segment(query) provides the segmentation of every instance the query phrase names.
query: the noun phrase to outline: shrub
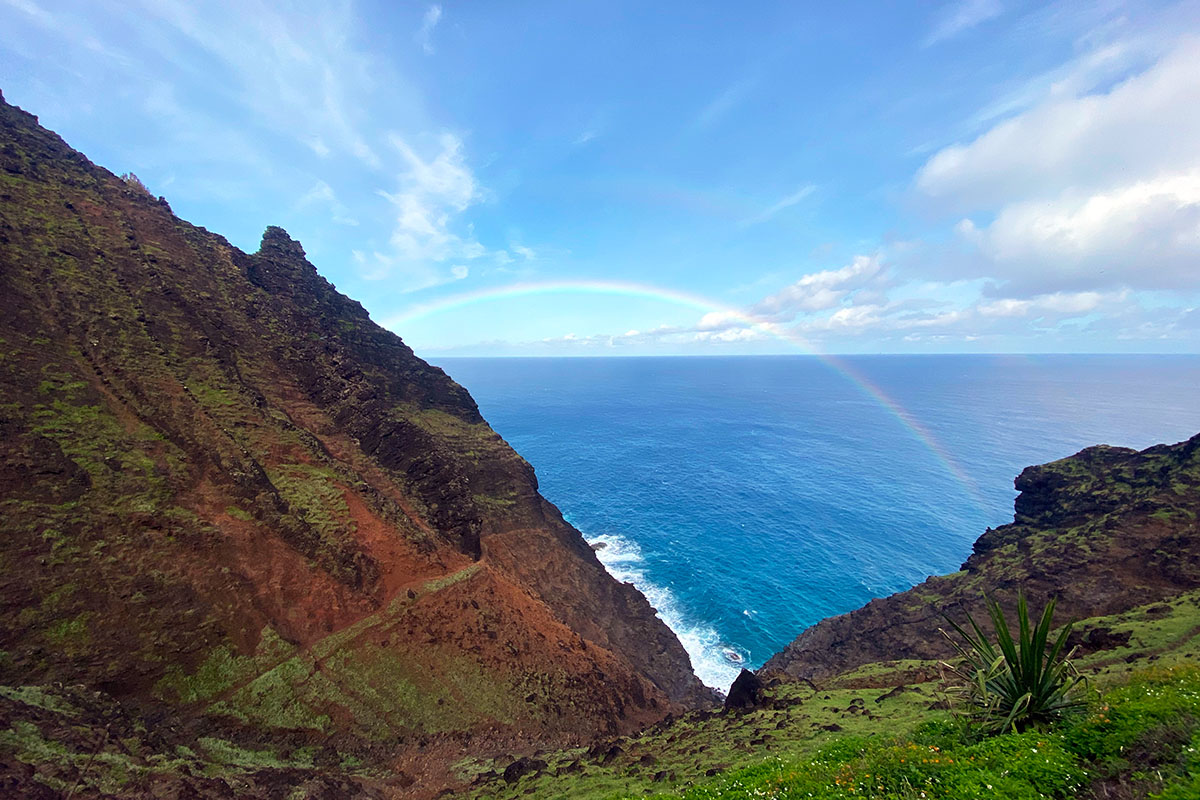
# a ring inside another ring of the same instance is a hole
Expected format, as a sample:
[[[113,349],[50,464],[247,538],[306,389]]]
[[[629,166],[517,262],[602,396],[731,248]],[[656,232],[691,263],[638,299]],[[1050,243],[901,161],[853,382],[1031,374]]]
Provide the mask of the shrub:
[[[1188,665],[1165,669],[1148,670],[1134,676],[1128,684],[1109,691],[1093,707],[1087,716],[1077,720],[1065,729],[1066,744],[1080,757],[1092,763],[1101,775],[1107,776],[1133,770],[1169,768],[1181,751],[1188,754],[1187,746],[1195,747],[1197,743],[1190,741],[1200,727],[1200,667]],[[1194,764],[1200,771],[1200,757]]]
[[[960,639],[941,631],[960,654],[961,662],[953,666],[943,663],[941,667],[949,672],[950,695],[966,707],[966,716],[989,732],[1020,731],[1054,721],[1067,712],[1085,705],[1080,688],[1087,681],[1074,667],[1070,659],[1074,652],[1063,653],[1072,626],[1068,623],[1050,644],[1055,599],[1048,602],[1038,622],[1032,625],[1025,596],[1019,593],[1017,609],[1018,630],[1015,639],[998,602],[985,594],[985,601],[995,634],[995,643],[989,640],[973,617],[968,615],[971,632],[946,617]]]
[[[1200,796],[1200,731],[1194,735],[1190,744],[1186,747],[1183,769],[1183,774],[1174,780],[1168,782],[1161,793],[1151,795],[1150,800],[1192,800]]]
[[[129,172],[121,175],[120,178],[127,186],[134,190],[144,194],[152,198],[153,195],[143,181],[134,173]]]

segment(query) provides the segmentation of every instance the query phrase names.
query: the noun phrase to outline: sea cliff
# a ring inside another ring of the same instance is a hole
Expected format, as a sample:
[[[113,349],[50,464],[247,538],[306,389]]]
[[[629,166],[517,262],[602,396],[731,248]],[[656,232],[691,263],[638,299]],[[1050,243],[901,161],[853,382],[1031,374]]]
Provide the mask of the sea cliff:
[[[255,253],[180,219],[138,181],[103,170],[0,97],[0,794],[34,797],[641,797],[752,797],[793,785],[845,793],[848,777],[881,777],[874,765],[957,746],[1010,785],[1030,761],[1002,741],[997,755],[952,738],[940,662],[954,653],[938,628],[980,611],[986,593],[1010,607],[1016,594],[1059,599],[1060,619],[1075,618],[1076,666],[1105,693],[1078,725],[1080,739],[1046,733],[1057,762],[1022,785],[1060,796],[1145,796],[1145,767],[1179,774],[1200,713],[1200,438],[1138,451],[1101,446],[1020,473],[1013,523],[983,533],[959,571],[816,624],[738,685],[723,709],[693,675],[685,650],[635,587],[612,580],[580,535],[539,492],[534,469],[489,427],[469,393],[329,285],[286,231],[268,226]],[[1154,726],[1108,731],[1110,704]],[[1133,767],[1122,753],[1145,753]]]
[[[279,751],[332,746],[334,762],[391,752],[409,778],[436,774],[469,745],[475,752],[557,742],[566,745],[631,730],[714,700],[692,673],[686,652],[639,592],[610,578],[580,535],[539,492],[534,470],[487,425],[469,394],[328,284],[285,230],[269,226],[253,254],[179,218],[140,184],[97,167],[27,113],[0,100],[0,593],[0,685],[78,685],[102,694],[88,705],[191,730],[188,742]],[[72,780],[70,770],[46,781],[59,788]]]
[[[982,618],[985,592],[1011,603],[1019,590],[1038,598],[1058,597],[1059,613],[1070,620],[1102,617],[1170,598],[1200,587],[1200,531],[1195,523],[1200,507],[1200,435],[1176,445],[1160,445],[1141,451],[1105,446],[1091,447],[1069,458],[1025,469],[1017,478],[1014,522],[986,532],[975,541],[973,551],[956,574],[934,577],[910,590],[874,601],[851,613],[820,621],[764,664],[759,676],[822,679],[874,662],[902,659],[943,659],[955,654],[946,638],[938,634],[947,616],[963,620],[967,613]]]
[[[1188,742],[1199,736],[1200,680],[1200,434],[1187,441],[1143,450],[1098,446],[1049,464],[1030,467],[1017,476],[1013,523],[982,533],[961,569],[811,626],[755,673],[742,672],[721,711],[692,712],[587,751],[554,751],[537,754],[537,768],[505,777],[503,762],[480,760],[474,798],[597,798],[622,797],[705,798],[903,796],[914,780],[946,781],[927,785],[927,796],[960,799],[982,796],[1143,797],[1174,782],[1187,798]],[[994,745],[956,741],[942,663],[957,654],[942,630],[973,617],[984,621],[984,595],[994,596],[1011,616],[1021,591],[1039,608],[1052,596],[1058,599],[1057,625],[1074,622],[1068,645],[1076,668],[1088,679],[1089,711],[1080,714],[1065,733],[1043,732],[1040,741],[1061,760],[1055,768],[1023,764],[1019,756],[1025,740],[998,737]],[[953,757],[937,755],[949,746],[974,765],[951,776]],[[987,756],[989,746],[1000,749],[1002,757]]]

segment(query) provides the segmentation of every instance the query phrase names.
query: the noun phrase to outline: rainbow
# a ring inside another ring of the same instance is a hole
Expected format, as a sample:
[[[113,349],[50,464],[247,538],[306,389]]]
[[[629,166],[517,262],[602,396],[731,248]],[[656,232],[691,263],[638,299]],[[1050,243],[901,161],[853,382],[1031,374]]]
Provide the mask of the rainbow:
[[[718,303],[699,295],[651,285],[631,282],[588,280],[562,280],[539,282],[525,282],[455,294],[430,302],[416,305],[384,321],[384,327],[395,330],[413,322],[449,311],[511,298],[558,294],[603,295],[655,300],[693,309],[707,315],[718,315],[720,322],[735,322],[767,335],[818,359],[829,368],[847,380],[883,409],[927,449],[982,510],[988,508],[976,484],[928,428],[866,376],[842,359],[820,352],[807,340],[775,323],[744,311]]]

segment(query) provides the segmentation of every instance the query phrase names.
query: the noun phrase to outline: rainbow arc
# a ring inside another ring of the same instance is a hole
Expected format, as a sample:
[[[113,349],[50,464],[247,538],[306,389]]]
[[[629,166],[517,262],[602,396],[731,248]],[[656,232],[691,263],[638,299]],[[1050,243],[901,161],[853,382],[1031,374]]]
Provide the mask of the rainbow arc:
[[[384,326],[395,331],[409,323],[470,306],[513,298],[555,294],[602,295],[656,300],[693,309],[702,313],[720,315],[720,320],[737,322],[820,360],[827,367],[847,380],[894,419],[930,452],[981,509],[987,507],[974,481],[926,426],[879,386],[842,358],[819,352],[810,342],[776,323],[699,295],[643,283],[591,280],[563,280],[539,282],[525,282],[455,294],[430,302],[417,305],[384,321]]]

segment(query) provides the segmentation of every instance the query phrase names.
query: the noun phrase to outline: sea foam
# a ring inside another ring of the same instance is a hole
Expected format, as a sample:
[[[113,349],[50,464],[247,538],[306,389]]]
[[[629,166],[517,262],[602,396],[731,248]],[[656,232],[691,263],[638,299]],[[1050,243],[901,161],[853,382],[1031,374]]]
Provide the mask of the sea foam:
[[[818,621],[960,567],[978,533],[1013,519],[1013,477],[1026,465],[1055,460],[1099,441],[1139,448],[1183,439],[1200,430],[1200,356],[950,356],[851,356],[846,359],[941,445],[936,452],[891,410],[814,358],[796,357],[464,359],[445,365],[456,381],[467,387],[496,431],[536,468],[540,489],[586,535],[617,534],[640,551],[612,539],[612,551],[599,553],[613,574],[639,586],[683,641],[701,677],[723,689],[740,666],[729,662],[723,650],[731,643],[751,651],[745,666],[756,667]],[[985,496],[983,507],[941,456],[948,452]]]
[[[636,543],[619,535],[602,534],[584,537],[595,548],[597,556],[608,572],[618,581],[631,583],[643,593],[666,625],[676,634],[690,658],[694,672],[705,685],[726,693],[750,656],[749,652],[734,644],[724,641],[712,625],[694,620],[682,607],[674,593],[668,588],[655,584],[647,578],[645,570],[646,564],[642,551]]]

